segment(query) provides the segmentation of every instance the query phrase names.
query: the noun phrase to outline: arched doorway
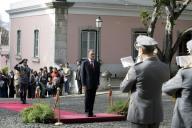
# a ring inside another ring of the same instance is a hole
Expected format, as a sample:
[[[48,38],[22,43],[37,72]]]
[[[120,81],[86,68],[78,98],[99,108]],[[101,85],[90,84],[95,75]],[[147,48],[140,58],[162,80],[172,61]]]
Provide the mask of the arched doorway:
[[[179,50],[178,54],[179,56],[188,55],[187,48],[186,47],[186,43],[190,40],[192,39],[192,27],[188,29],[185,31],[185,33],[182,38],[182,41],[179,46]]]

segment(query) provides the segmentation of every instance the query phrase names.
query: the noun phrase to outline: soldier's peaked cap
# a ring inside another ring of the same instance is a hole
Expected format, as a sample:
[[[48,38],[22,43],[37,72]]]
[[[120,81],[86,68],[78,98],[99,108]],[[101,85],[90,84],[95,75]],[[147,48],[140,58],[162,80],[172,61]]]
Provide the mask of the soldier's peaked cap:
[[[25,62],[27,62],[29,60],[25,58],[25,59],[22,60]]]
[[[139,35],[136,39],[136,46],[154,46],[158,44],[159,43],[152,38],[148,36],[143,35]]]

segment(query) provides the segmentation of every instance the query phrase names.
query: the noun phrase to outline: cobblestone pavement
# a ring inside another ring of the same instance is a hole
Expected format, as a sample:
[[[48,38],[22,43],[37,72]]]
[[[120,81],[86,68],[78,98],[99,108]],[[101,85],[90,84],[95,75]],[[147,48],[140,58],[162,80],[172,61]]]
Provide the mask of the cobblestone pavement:
[[[55,126],[52,124],[23,124],[20,117],[18,113],[0,109],[0,128],[49,128],[98,128],[128,128],[130,124],[126,121],[107,122],[97,123],[93,123],[73,124],[65,124],[61,126]],[[68,96],[61,97],[61,109],[65,109],[83,113],[84,109],[84,95],[70,95]],[[162,123],[160,128],[170,128],[170,124],[172,116],[173,107],[173,103],[170,97],[163,95],[164,118],[164,120]],[[108,93],[106,92],[99,92],[99,93],[96,97],[94,109],[94,112],[97,113],[106,112],[108,104],[107,99]],[[113,94],[113,101],[120,100],[126,100],[128,96],[126,95],[128,94],[123,94],[118,91],[114,91]],[[40,100],[40,102],[45,102],[49,103],[53,105],[54,103],[54,99],[52,98],[45,98]],[[28,103],[32,103],[39,102],[36,100],[32,100],[28,99],[27,101]],[[9,100],[7,99],[0,99],[0,101]],[[8,99],[11,100],[20,100],[18,99]]]

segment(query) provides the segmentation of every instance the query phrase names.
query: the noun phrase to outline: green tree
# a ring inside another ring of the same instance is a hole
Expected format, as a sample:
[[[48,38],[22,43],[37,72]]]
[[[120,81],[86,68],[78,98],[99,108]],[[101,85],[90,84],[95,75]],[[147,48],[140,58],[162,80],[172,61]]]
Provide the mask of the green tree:
[[[153,0],[154,4],[153,6],[153,10],[151,14],[147,11],[142,11],[140,15],[141,19],[141,20],[143,23],[148,29],[147,33],[148,33],[149,36],[153,37],[155,28],[155,26],[160,16],[164,15],[166,16],[165,23],[166,23],[165,28],[165,39],[163,43],[163,47],[162,49],[158,48],[158,55],[161,60],[166,63],[170,64],[173,57],[173,56],[178,48],[180,43],[181,43],[181,36],[186,32],[184,32],[177,38],[176,42],[173,42],[173,31],[175,24],[175,22],[186,8],[192,1],[192,0]]]

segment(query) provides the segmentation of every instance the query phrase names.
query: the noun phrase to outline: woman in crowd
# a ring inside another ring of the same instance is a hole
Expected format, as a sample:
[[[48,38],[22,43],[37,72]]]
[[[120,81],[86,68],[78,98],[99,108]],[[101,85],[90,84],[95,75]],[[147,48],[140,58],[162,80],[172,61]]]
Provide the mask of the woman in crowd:
[[[56,95],[57,89],[58,86],[59,88],[59,75],[58,71],[56,67],[54,67],[52,72],[51,75],[52,80],[53,84],[53,95]]]
[[[16,97],[19,97],[19,76],[20,76],[18,71],[16,69],[15,71],[14,79],[14,83],[15,89]]]
[[[71,70],[68,63],[65,63],[63,70],[64,74],[64,91],[67,96],[69,93],[69,86],[71,78]]]
[[[48,96],[48,97],[52,95],[53,95],[53,83],[49,77],[46,87],[47,92]]]

